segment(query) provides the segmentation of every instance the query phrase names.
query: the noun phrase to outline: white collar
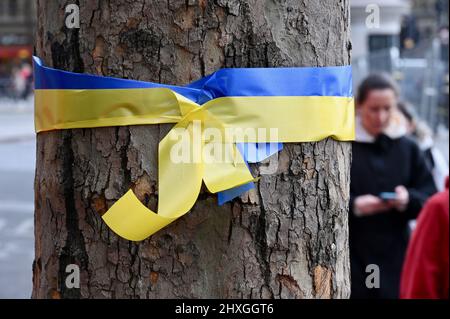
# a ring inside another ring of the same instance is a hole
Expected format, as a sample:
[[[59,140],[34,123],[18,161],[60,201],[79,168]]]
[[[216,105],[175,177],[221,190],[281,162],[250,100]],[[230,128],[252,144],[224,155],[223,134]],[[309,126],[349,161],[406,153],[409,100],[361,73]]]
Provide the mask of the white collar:
[[[407,127],[404,119],[400,116],[394,114],[391,119],[390,123],[383,133],[392,139],[396,139],[406,135],[407,133]],[[355,141],[365,143],[375,143],[376,137],[370,134],[364,127],[361,120],[360,116],[357,115],[355,121]]]

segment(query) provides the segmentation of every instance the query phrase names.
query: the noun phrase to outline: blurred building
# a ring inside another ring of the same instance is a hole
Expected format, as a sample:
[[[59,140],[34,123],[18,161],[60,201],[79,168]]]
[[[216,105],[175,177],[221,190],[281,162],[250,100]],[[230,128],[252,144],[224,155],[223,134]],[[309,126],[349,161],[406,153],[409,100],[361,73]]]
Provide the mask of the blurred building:
[[[448,101],[449,85],[448,48],[448,0],[351,0],[351,17],[353,58],[352,62],[355,87],[366,76],[372,72],[386,72],[391,74],[400,85],[403,99],[408,101],[415,107],[418,114],[435,130],[439,125],[448,127],[449,106]],[[379,13],[379,25],[375,26],[369,21],[375,6]]]
[[[14,69],[20,66],[23,61],[27,61],[27,63],[31,63],[31,57],[33,50],[36,16],[36,0],[0,0],[0,95],[6,95],[10,92],[11,82],[11,75]]]
[[[31,53],[34,36],[34,29],[36,18],[36,8],[34,0],[0,0],[0,58],[21,56],[25,54],[25,50],[29,54]]]
[[[399,22],[403,16],[409,14],[411,9],[411,3],[407,0],[351,0],[351,26],[353,47],[352,50],[352,56],[355,58],[368,55],[372,52],[376,52],[384,49],[388,49],[399,45],[399,37],[401,26]],[[371,14],[376,14],[373,8],[379,8],[379,25],[371,25]]]
[[[418,23],[418,27],[421,33],[426,39],[437,33],[439,28],[444,26],[448,26],[448,21],[449,17],[448,13],[449,7],[449,0],[412,0],[412,13],[417,17]]]

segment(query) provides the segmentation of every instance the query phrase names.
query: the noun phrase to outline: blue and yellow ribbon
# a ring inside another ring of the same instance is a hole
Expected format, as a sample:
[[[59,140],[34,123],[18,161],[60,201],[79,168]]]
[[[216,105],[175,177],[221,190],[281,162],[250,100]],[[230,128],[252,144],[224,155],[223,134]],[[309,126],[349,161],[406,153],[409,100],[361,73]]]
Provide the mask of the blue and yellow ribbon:
[[[203,181],[212,193],[227,191],[232,193],[230,197],[248,187],[253,178],[247,166],[247,161],[256,161],[261,159],[238,150],[235,144],[240,143],[240,149],[248,147],[260,148],[271,142],[277,150],[281,148],[281,143],[318,141],[329,136],[344,141],[354,139],[354,112],[350,66],[313,68],[278,68],[222,69],[202,79],[184,87],[74,73],[48,68],[35,57],[35,118],[36,132],[63,129],[111,126],[174,123],[174,127],[159,143],[158,194],[158,213],[151,211],[140,202],[131,190],[118,200],[102,217],[111,229],[124,238],[137,241],[145,239],[189,211],[197,199]],[[214,129],[227,137],[219,143],[231,150],[233,161],[218,158],[208,161],[203,160],[203,151],[217,143],[201,136],[208,129]],[[189,145],[192,157],[200,160],[174,162],[170,152],[180,144],[175,132],[186,132],[187,139],[183,143]],[[247,133],[250,129],[266,134],[226,134],[227,131]],[[200,123],[200,142],[195,137],[196,123]],[[274,129],[278,132],[275,137],[268,133]]]

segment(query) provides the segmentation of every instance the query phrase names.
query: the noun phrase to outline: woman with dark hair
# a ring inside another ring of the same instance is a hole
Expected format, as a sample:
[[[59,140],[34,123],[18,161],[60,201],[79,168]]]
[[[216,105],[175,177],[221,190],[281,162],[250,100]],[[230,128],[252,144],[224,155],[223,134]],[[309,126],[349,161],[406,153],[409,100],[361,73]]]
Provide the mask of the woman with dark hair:
[[[397,109],[398,99],[398,89],[394,82],[386,75],[371,75],[364,80],[359,88],[357,99],[356,140],[353,144],[353,157],[351,171],[349,228],[350,227],[351,280],[352,298],[398,298],[401,268],[408,241],[408,221],[415,218],[420,211],[425,200],[436,191],[432,176],[425,161],[424,156],[415,142],[405,136],[407,132]]]

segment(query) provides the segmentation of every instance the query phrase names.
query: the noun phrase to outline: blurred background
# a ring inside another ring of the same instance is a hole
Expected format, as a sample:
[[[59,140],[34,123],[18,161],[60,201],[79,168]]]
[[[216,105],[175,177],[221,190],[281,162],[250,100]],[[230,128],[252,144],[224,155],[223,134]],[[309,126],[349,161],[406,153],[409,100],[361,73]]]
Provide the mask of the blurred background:
[[[0,0],[0,298],[29,298],[31,294],[32,264],[34,255],[33,212],[33,185],[35,158],[35,138],[33,125],[33,102],[31,58],[33,47],[36,19],[35,21],[35,0]],[[422,123],[429,128],[436,146],[444,156],[448,164],[448,139],[449,93],[448,50],[449,35],[448,30],[448,0],[351,0],[351,16],[354,83],[355,88],[364,77],[374,71],[386,71],[400,84],[403,99],[409,102]],[[368,23],[367,19],[374,5],[379,9],[379,25]]]
[[[34,258],[34,238],[33,223],[34,197],[33,188],[35,157],[35,136],[34,131],[31,56],[33,51],[36,9],[34,0],[0,0],[0,298],[31,298],[32,263]]]
[[[398,82],[402,95],[402,99],[410,103],[416,113],[432,130],[435,135],[435,141],[442,150],[448,162],[448,138],[449,104],[448,98],[449,90],[449,57],[448,0],[351,0],[352,56],[353,78],[355,89],[365,76],[372,72],[387,72]],[[370,7],[376,4],[380,9],[380,19],[378,27],[367,24],[367,18],[371,12]]]

